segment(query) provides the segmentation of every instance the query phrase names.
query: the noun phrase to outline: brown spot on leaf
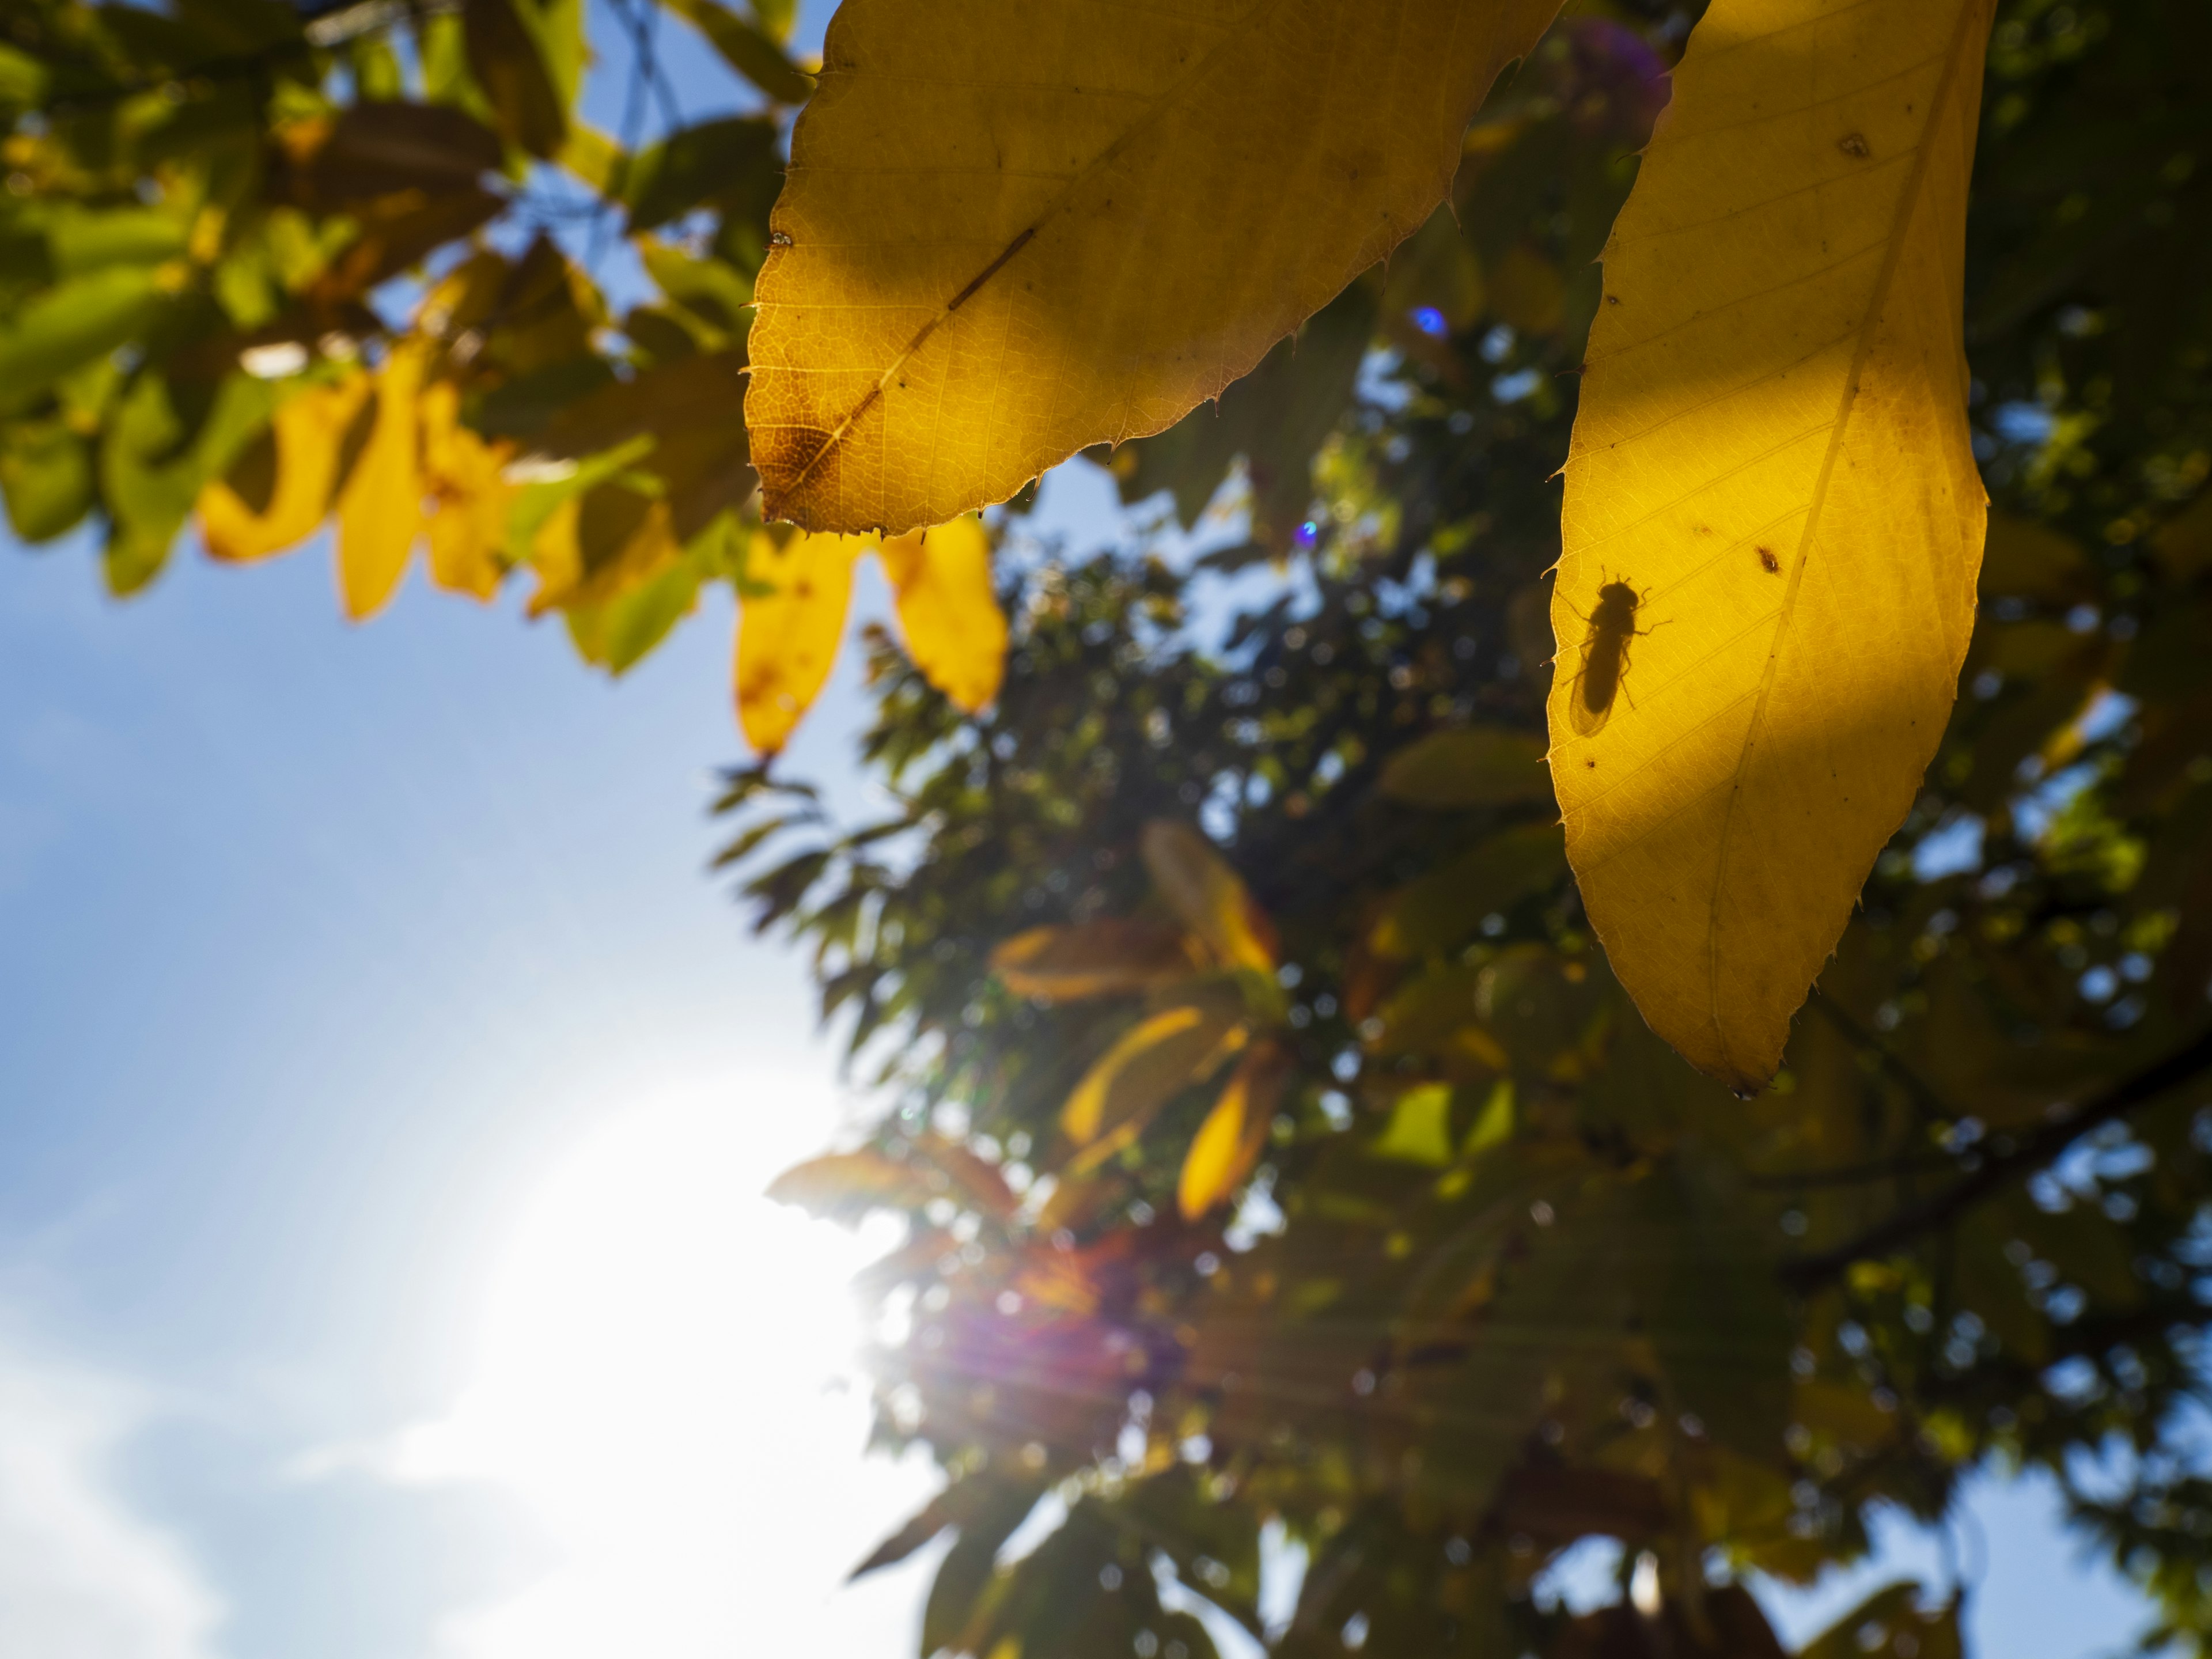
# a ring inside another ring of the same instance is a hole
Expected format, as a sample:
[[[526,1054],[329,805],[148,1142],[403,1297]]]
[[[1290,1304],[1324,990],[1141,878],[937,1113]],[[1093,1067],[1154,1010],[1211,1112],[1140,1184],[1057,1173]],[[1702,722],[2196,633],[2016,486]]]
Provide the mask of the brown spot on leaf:
[[[1779,574],[1781,568],[1779,562],[1773,551],[1765,546],[1759,546],[1756,550],[1762,566],[1768,574]]]
[[[1870,149],[1863,135],[1855,131],[1844,135],[1838,140],[1838,147],[1843,153],[1854,158],[1863,159],[1870,155]]]

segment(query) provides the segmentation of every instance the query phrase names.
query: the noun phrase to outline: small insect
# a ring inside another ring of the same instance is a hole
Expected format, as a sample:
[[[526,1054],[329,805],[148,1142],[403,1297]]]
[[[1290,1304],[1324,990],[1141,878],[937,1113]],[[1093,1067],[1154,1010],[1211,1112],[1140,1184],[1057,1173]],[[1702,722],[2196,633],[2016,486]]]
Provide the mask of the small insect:
[[[1581,736],[1593,736],[1606,725],[1627,673],[1631,641],[1653,630],[1635,626],[1643,598],[1626,580],[1612,580],[1601,586],[1596,608],[1586,619],[1588,629],[1583,647],[1583,667],[1570,694],[1571,720],[1576,732]]]
[[[1762,567],[1770,574],[1780,574],[1779,560],[1771,549],[1760,545],[1756,550]]]

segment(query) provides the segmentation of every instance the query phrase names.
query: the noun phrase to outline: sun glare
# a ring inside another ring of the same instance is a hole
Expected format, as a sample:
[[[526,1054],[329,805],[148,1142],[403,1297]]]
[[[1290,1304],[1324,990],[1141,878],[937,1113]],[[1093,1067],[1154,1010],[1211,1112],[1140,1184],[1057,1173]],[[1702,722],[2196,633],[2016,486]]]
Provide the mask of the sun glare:
[[[852,1273],[890,1242],[830,1228],[760,1196],[769,1178],[833,1121],[819,1079],[775,1078],[729,1097],[665,1101],[626,1112],[588,1138],[555,1171],[524,1212],[489,1281],[475,1371],[450,1414],[407,1431],[396,1450],[396,1474],[408,1482],[488,1481],[515,1497],[542,1532],[552,1565],[510,1598],[457,1615],[444,1632],[446,1650],[463,1659],[582,1659],[648,1651],[661,1659],[786,1650],[826,1656],[901,1652],[912,1645],[913,1589],[896,1580],[840,1590],[843,1572],[935,1484],[922,1467],[862,1460],[867,1398],[854,1367],[860,1334],[848,1285]],[[811,1133],[793,1145],[794,1121]]]

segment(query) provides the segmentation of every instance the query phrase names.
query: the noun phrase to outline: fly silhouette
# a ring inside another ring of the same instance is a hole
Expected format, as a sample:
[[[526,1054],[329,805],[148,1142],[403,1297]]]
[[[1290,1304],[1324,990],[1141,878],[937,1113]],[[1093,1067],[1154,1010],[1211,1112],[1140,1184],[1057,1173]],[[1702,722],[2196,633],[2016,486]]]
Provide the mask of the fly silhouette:
[[[1571,721],[1577,734],[1586,737],[1598,733],[1610,718],[1615,701],[1624,690],[1632,640],[1655,630],[1637,627],[1637,617],[1644,599],[1626,580],[1607,581],[1599,590],[1597,607],[1588,616],[1582,668],[1570,693]]]

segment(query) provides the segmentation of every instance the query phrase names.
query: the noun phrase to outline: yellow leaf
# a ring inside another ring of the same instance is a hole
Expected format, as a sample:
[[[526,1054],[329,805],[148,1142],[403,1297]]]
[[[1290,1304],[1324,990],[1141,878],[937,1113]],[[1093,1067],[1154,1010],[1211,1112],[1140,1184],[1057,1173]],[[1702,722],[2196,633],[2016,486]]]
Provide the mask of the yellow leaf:
[[[1838,936],[1878,851],[1904,817],[1944,728],[1972,625],[1986,506],[1969,445],[1961,330],[1964,221],[1990,0],[1720,0],[1697,27],[1634,189],[1611,236],[1566,477],[1562,556],[1551,613],[1560,650],[1549,708],[1554,781],[1585,905],[1618,975],[1653,1028],[1700,1068],[1742,1091],[1773,1073],[1794,1012]]]
[[[505,443],[488,444],[459,422],[459,388],[450,380],[439,380],[423,391],[420,404],[422,471],[432,508],[428,522],[429,565],[432,579],[442,588],[489,600],[496,591],[502,574],[501,555],[505,541],[512,492],[501,472],[513,447]]]
[[[992,952],[991,965],[1007,988],[1017,994],[1051,1001],[1066,1001],[1142,990],[1192,974],[1197,964],[1185,935],[1175,929],[1133,920],[1103,919],[1079,926],[1030,929],[1004,941]]]
[[[740,723],[748,742],[763,756],[778,752],[825,682],[836,654],[849,601],[854,562],[873,542],[871,538],[798,534],[781,541],[764,531],[753,538],[747,576],[766,591],[750,592],[741,601],[735,670],[736,695]]]
[[[422,525],[422,481],[418,466],[417,401],[428,348],[411,339],[395,345],[377,378],[377,408],[368,439],[338,495],[338,578],[345,612],[353,620],[367,619],[386,604],[398,584]]]
[[[992,589],[989,538],[979,518],[966,514],[926,532],[912,532],[883,543],[879,556],[894,591],[896,610],[909,654],[927,681],[965,711],[978,714],[995,698],[1002,679],[1008,629]]]
[[[1273,928],[1236,873],[1197,830],[1176,821],[1155,820],[1144,826],[1139,847],[1152,879],[1168,904],[1224,965],[1250,969],[1272,978],[1276,968]]]
[[[369,377],[357,373],[336,384],[310,388],[295,394],[276,410],[271,432],[273,474],[266,500],[258,509],[239,495],[230,481],[217,479],[204,488],[197,503],[204,544],[211,557],[228,562],[250,562],[285,551],[313,534],[327,512],[344,437],[370,389]]]
[[[1469,118],[1502,65],[1534,46],[1559,0],[1293,0],[1058,9],[1044,27],[1030,0],[919,8],[904,0],[847,0],[830,22],[817,90],[798,120],[770,254],[759,278],[746,410],[768,514],[821,530],[901,532],[1006,498],[1043,470],[1089,445],[1157,433],[1251,369],[1273,345],[1425,222],[1449,190]]]
[[[1064,1104],[1060,1125],[1069,1139],[1079,1146],[1088,1145],[1113,1131],[1135,1132],[1177,1091],[1200,1079],[1243,1042],[1244,1030],[1231,1003],[1210,1001],[1178,1004],[1153,1013],[1127,1030],[1088,1070]]]
[[[1177,1206],[1185,1220],[1194,1220],[1231,1197],[1254,1168],[1265,1148],[1290,1066],[1286,1054],[1273,1042],[1256,1044],[1246,1054],[1189,1147],[1178,1178]]]
[[[559,598],[574,591],[584,577],[583,561],[579,536],[581,508],[580,495],[571,495],[556,502],[531,533],[526,560],[538,575],[540,585],[528,608],[533,617],[556,607]]]

